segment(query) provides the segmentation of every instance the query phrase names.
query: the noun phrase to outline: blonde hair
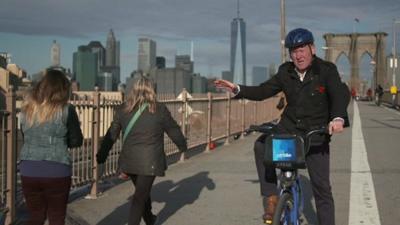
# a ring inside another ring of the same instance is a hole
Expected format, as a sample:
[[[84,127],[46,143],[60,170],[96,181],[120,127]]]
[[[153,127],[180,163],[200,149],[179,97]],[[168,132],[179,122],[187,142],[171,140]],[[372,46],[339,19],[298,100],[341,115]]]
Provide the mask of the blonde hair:
[[[58,70],[48,70],[43,78],[36,84],[32,90],[28,95],[22,107],[22,111],[25,115],[25,119],[30,127],[35,123],[40,124],[53,120],[56,115],[62,112],[62,109],[67,105],[69,97],[70,91],[70,83],[64,73]]]
[[[156,99],[155,84],[150,78],[143,76],[141,76],[135,83],[131,90],[130,91],[127,96],[125,107],[125,111],[129,113],[133,111],[136,107],[140,107],[142,104],[147,103],[149,104],[149,112],[154,113],[156,110]]]

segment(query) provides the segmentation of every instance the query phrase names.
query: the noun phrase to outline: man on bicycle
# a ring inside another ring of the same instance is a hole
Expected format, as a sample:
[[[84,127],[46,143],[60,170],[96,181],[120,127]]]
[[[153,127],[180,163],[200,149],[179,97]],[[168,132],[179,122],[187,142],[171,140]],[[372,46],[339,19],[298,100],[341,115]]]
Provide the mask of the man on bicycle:
[[[328,126],[330,135],[317,135],[313,137],[310,150],[306,157],[306,163],[308,168],[317,210],[317,216],[320,225],[334,225],[334,202],[330,185],[329,158],[329,144],[331,134],[342,132],[344,127],[348,125],[347,107],[350,100],[350,94],[346,85],[341,82],[336,66],[332,63],[322,60],[315,55],[316,50],[312,33],[304,28],[298,28],[289,32],[285,40],[285,47],[289,50],[291,61],[281,64],[276,75],[258,86],[247,86],[235,84],[225,80],[218,80],[214,82],[217,87],[227,89],[235,94],[235,98],[244,98],[252,100],[263,100],[273,96],[282,91],[286,97],[287,105],[282,114],[279,122],[273,132],[298,134],[303,135],[310,130]],[[263,219],[266,224],[272,223],[273,214],[278,200],[278,190],[276,184],[277,179],[275,168],[265,168],[263,163],[265,134],[256,141],[254,148],[256,165],[260,183],[261,194],[266,198],[266,206]]]

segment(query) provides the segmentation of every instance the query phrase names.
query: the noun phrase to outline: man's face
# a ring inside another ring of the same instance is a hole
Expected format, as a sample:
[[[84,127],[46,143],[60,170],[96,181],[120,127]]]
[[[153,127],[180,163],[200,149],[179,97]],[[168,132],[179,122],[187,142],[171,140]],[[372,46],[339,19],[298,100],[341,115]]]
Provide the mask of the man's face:
[[[294,63],[298,71],[302,73],[306,71],[307,69],[311,64],[313,57],[316,51],[315,48],[316,47],[312,44],[309,44],[301,46],[290,50],[290,57]]]

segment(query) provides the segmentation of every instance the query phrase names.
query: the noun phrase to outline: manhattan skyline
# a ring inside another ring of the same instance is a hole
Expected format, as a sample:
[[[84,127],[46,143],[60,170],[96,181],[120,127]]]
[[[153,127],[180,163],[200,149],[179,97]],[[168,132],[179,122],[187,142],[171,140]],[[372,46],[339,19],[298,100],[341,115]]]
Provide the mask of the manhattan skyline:
[[[173,67],[175,55],[190,54],[190,41],[194,41],[195,72],[207,75],[220,76],[222,70],[229,70],[230,50],[230,22],[236,15],[236,0],[204,1],[200,2],[193,0],[184,1],[172,0],[167,3],[160,1],[121,1],[116,3],[100,0],[93,4],[89,2],[75,1],[3,0],[7,7],[0,8],[0,28],[0,51],[11,53],[13,62],[32,74],[50,65],[50,49],[54,39],[61,45],[61,65],[72,69],[72,53],[80,46],[94,40],[105,43],[108,30],[113,29],[121,44],[121,82],[137,67],[137,40],[141,37],[153,38],[157,43],[157,55],[166,57],[167,67]],[[366,33],[382,31],[388,33],[386,55],[391,51],[393,18],[400,18],[400,2],[393,0],[375,1],[371,0],[329,1],[325,0],[297,1],[286,0],[286,31],[298,27],[306,27],[314,33],[319,56],[324,57],[321,47],[325,45],[322,37],[323,33],[349,33],[353,31]],[[249,0],[241,4],[241,17],[246,20],[247,56],[247,74],[253,66],[266,66],[270,63],[280,64],[280,20],[279,1],[269,1]]]

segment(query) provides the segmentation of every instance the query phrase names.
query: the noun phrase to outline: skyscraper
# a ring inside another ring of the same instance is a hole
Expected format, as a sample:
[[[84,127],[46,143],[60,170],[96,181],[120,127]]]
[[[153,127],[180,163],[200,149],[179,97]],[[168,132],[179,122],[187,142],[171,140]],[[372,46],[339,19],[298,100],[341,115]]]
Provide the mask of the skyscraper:
[[[98,58],[98,69],[100,72],[100,68],[104,66],[105,65],[106,51],[101,42],[97,41],[91,41],[88,45],[88,46],[91,50],[92,53],[96,53]]]
[[[107,37],[106,46],[106,51],[105,64],[106,65],[101,68],[101,77],[104,77],[104,72],[107,73],[111,73],[112,75],[112,90],[116,91],[119,83],[120,83],[120,42],[116,40],[114,33],[112,29],[110,29],[110,30]]]
[[[91,52],[91,50],[88,46],[82,45],[84,46],[79,46],[78,51],[73,53],[73,72],[75,76],[76,80],[79,84],[80,90],[85,91],[93,91],[95,86],[97,82],[98,70],[98,54]]]
[[[233,77],[231,71],[222,71],[222,76],[221,74],[222,79],[227,80],[231,82],[233,82]]]
[[[106,66],[114,66],[116,65],[116,61],[117,43],[112,29],[111,28],[107,37],[106,46]]]
[[[189,73],[193,73],[194,69],[193,66],[194,68],[193,62],[191,60],[191,56],[189,55],[176,55],[175,58],[175,67],[178,69],[182,69],[188,71]]]
[[[59,67],[60,65],[60,44],[56,43],[56,40],[54,40],[52,45],[51,48],[51,66],[54,67]]]
[[[240,18],[239,11],[239,0],[237,2],[237,17],[232,20],[231,25],[231,37],[230,60],[230,70],[233,76],[234,83],[242,84],[246,85],[246,29],[244,19]]]
[[[166,67],[166,61],[165,57],[161,56],[157,56],[156,59],[156,65],[157,69],[162,69]]]
[[[258,66],[254,66],[252,70],[252,84],[250,85],[258,85],[264,82],[268,79],[267,71],[268,71],[267,67]]]
[[[139,70],[145,73],[149,73],[150,69],[154,68],[156,65],[156,42],[148,38],[139,38],[138,55],[138,70]]]

